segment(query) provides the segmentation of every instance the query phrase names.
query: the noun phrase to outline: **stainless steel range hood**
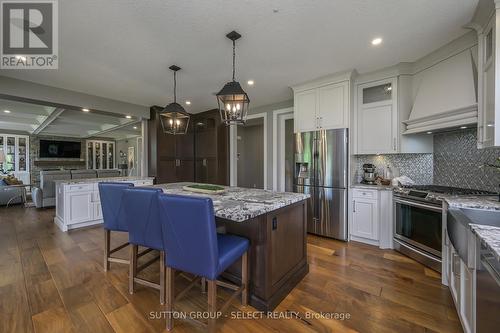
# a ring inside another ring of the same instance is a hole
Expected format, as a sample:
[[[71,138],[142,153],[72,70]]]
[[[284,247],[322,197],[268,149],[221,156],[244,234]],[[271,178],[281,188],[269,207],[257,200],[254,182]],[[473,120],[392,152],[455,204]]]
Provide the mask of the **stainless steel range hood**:
[[[413,83],[416,90],[415,100],[408,120],[403,122],[407,125],[404,134],[424,133],[430,131],[438,131],[477,123],[478,119],[476,82],[475,77],[476,71],[472,56],[471,50],[467,49],[416,74],[413,79]]]

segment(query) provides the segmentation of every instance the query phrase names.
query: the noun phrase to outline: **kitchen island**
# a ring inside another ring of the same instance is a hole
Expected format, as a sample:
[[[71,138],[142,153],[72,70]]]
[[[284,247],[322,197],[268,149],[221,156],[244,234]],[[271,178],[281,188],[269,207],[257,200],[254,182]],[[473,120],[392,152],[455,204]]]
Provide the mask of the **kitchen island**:
[[[225,192],[221,194],[208,194],[194,193],[183,189],[192,182],[154,185],[163,189],[163,193],[206,197],[210,197],[213,202],[218,231],[241,236],[250,240],[249,263],[249,289],[250,295],[249,300],[251,305],[261,311],[272,311],[300,281],[308,272],[306,239],[307,211],[308,194],[274,192],[265,190],[234,187],[225,187]],[[241,275],[241,262],[237,262],[224,273],[223,277],[235,283],[239,283]]]
[[[75,229],[103,223],[101,205],[98,187],[98,182],[127,182],[132,183],[136,186],[148,186],[153,184],[154,177],[110,177],[108,178],[72,179],[64,180],[55,180],[56,202],[56,215],[54,219],[55,224],[63,231],[65,232],[71,229]]]

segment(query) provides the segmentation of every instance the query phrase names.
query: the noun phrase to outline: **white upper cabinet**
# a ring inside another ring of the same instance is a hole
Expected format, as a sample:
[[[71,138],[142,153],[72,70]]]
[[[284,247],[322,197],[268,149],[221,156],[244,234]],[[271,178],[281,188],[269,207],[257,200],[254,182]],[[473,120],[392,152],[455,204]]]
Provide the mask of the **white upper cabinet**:
[[[296,128],[295,132],[299,132],[312,131],[316,130],[318,126],[317,112],[318,106],[317,99],[318,91],[315,89],[311,89],[295,94],[294,102],[295,108],[294,106]]]
[[[500,15],[499,11],[497,8],[494,14],[484,28],[478,34],[478,41],[479,45],[478,50],[479,55],[478,68],[478,142],[479,148],[483,148],[495,146],[500,146],[500,130],[495,130],[496,119],[500,119],[500,93],[495,86],[495,82],[500,80],[500,73],[497,73],[495,69],[500,61],[500,53],[496,52],[497,41],[497,35],[496,15]]]
[[[319,107],[318,111],[319,125],[320,129],[348,128],[349,108],[349,81],[343,81],[343,82],[322,87],[318,89],[318,93]]]
[[[302,132],[342,128],[349,128],[350,104],[350,95],[351,79],[352,71],[341,75],[324,78],[308,83],[293,87],[294,93],[294,104],[295,132]]]
[[[398,138],[397,79],[393,78],[357,85],[357,105],[355,117],[356,117],[357,151],[358,154],[371,154],[394,153],[398,152],[397,142]]]

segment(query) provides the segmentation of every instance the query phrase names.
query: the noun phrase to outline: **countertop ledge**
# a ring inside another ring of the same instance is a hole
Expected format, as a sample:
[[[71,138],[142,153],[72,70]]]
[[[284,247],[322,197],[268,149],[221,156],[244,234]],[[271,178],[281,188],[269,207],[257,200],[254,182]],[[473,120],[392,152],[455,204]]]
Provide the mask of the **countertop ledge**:
[[[487,210],[500,210],[500,203],[498,200],[498,196],[450,196],[442,195],[441,198],[447,202],[450,207],[457,208],[469,208]]]
[[[369,190],[388,191],[392,191],[393,189],[393,187],[389,185],[377,185],[359,184],[352,184],[350,187],[353,189],[365,189]]]
[[[481,241],[484,244],[491,250],[492,250],[497,260],[500,261],[500,228],[492,226],[480,225],[471,223],[469,225],[472,230]]]
[[[130,181],[147,180],[154,180],[154,177],[105,177],[101,178],[94,178],[74,179],[58,180],[54,180],[54,183],[59,184],[83,184],[101,182],[111,182],[115,181],[122,182]]]
[[[250,188],[232,187],[228,187],[224,186],[227,192],[220,194],[205,194],[192,192],[184,190],[183,187],[195,183],[171,183],[169,184],[161,184],[153,186],[162,189],[164,193],[182,195],[204,197],[208,197],[212,199],[216,217],[231,220],[237,222],[243,222],[258,216],[290,205],[305,200],[311,196],[306,194],[287,192],[275,192],[268,190]]]

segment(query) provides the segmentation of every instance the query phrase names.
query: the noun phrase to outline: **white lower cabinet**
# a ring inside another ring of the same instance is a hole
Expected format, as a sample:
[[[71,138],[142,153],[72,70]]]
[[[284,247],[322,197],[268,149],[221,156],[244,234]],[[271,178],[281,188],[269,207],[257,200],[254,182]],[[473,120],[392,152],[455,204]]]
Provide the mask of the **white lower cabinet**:
[[[471,333],[475,332],[475,284],[476,274],[475,269],[470,267],[466,262],[462,260],[449,240],[448,236],[446,235],[447,250],[446,263],[448,272],[447,281],[458,315],[465,333]],[[475,236],[471,235],[471,239],[475,242]],[[475,247],[473,246],[468,249],[470,250]]]
[[[81,183],[71,183],[71,180],[66,183],[56,183],[56,216],[53,220],[59,228],[64,231],[103,223],[103,216],[98,187],[98,182],[87,183],[83,179]],[[129,182],[134,184],[134,186],[146,186],[153,185],[153,178],[117,178],[114,182]],[[105,180],[110,182],[110,179]]]
[[[91,205],[92,193],[90,192],[71,192],[67,194],[68,205],[69,211],[67,225],[88,221],[93,219],[93,210]]]
[[[351,233],[352,235],[376,241],[378,241],[378,227],[379,223],[378,218],[378,210],[377,206],[378,204],[377,200],[363,199],[353,199],[353,210],[352,229]]]
[[[392,192],[383,190],[358,189],[354,188],[351,192],[350,231],[350,239],[356,241],[378,246],[382,248],[392,248]]]

